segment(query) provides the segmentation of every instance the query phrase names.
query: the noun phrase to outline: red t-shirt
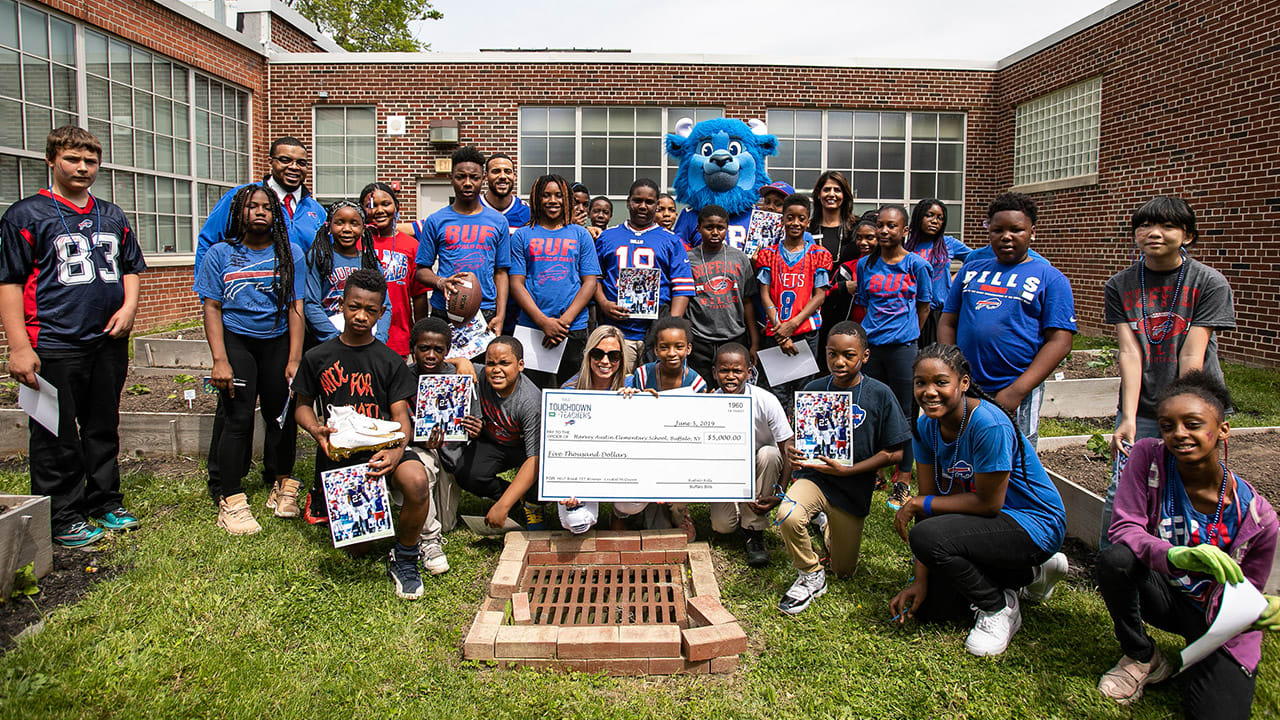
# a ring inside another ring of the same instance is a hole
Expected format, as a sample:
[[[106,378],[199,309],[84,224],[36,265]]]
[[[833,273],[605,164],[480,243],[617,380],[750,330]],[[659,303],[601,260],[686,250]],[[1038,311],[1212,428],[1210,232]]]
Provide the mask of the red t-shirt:
[[[408,356],[410,347],[410,334],[414,321],[412,299],[427,293],[429,289],[417,283],[415,259],[419,242],[411,235],[398,231],[393,237],[374,236],[374,245],[384,276],[387,280],[392,312],[389,328],[387,345],[400,356]]]

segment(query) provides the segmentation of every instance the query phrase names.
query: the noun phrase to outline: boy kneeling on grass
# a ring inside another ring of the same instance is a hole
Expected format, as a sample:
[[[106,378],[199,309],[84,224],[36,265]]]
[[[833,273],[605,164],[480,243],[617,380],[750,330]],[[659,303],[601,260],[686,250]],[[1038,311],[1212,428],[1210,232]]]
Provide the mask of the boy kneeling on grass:
[[[373,331],[384,310],[387,285],[378,270],[362,269],[353,272],[347,280],[341,305],[345,327],[339,335],[305,352],[292,386],[297,396],[296,421],[317,440],[316,483],[320,484],[321,472],[366,462],[372,475],[390,479],[390,487],[402,494],[404,503],[397,522],[397,542],[388,557],[388,572],[398,598],[418,599],[424,588],[418,567],[419,555],[418,539],[430,506],[430,486],[424,465],[415,454],[405,452],[405,439],[413,436],[408,401],[416,396],[416,377],[399,355],[373,337]],[[388,419],[399,425],[400,439],[389,443],[377,441],[387,436],[369,436],[362,425],[370,417],[386,426]],[[321,423],[312,407],[317,397],[325,408],[328,422],[342,427],[331,427]],[[348,413],[353,408],[363,419]]]

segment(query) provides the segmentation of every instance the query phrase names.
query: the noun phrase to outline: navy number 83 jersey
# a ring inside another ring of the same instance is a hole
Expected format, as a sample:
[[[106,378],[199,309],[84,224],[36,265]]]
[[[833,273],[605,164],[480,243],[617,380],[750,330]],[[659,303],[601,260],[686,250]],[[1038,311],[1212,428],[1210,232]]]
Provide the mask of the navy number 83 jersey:
[[[31,345],[41,351],[61,353],[85,350],[105,336],[104,327],[124,302],[123,275],[138,273],[146,268],[142,253],[124,212],[115,204],[93,197],[83,210],[43,189],[37,194],[15,203],[0,218],[0,284],[23,284],[25,322]]]

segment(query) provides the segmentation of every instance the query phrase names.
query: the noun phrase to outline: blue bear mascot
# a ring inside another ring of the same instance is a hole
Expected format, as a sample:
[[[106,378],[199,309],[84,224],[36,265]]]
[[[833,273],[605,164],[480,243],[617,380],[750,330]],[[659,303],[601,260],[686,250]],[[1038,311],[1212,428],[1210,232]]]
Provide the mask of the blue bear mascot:
[[[666,135],[665,147],[669,156],[680,162],[673,186],[677,199],[687,205],[677,220],[674,232],[689,248],[700,243],[697,227],[697,216],[701,209],[710,205],[720,205],[730,214],[727,243],[741,250],[746,239],[752,210],[759,197],[759,189],[771,181],[765,171],[765,158],[777,153],[777,137],[768,133],[764,123],[755,119],[745,122],[736,119],[718,118],[694,124],[691,119],[683,118],[676,124],[676,132]]]

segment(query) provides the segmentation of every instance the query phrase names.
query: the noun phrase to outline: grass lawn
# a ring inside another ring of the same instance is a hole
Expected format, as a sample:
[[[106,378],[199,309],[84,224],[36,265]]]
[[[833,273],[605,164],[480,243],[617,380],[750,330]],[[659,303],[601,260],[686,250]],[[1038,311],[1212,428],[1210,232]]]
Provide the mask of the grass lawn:
[[[146,524],[141,531],[107,541],[104,563],[121,569],[117,576],[96,586],[78,604],[53,611],[43,632],[0,656],[0,717],[426,717],[468,718],[540,717],[771,718],[1063,718],[1131,716],[1095,692],[1095,681],[1120,656],[1102,602],[1078,573],[1062,584],[1046,605],[1024,610],[1024,626],[1003,658],[975,659],[963,651],[964,630],[890,625],[886,602],[909,578],[908,549],[892,534],[889,511],[879,503],[869,521],[863,563],[853,580],[831,581],[828,593],[798,618],[783,616],[774,606],[794,577],[776,534],[768,533],[774,565],[761,571],[746,568],[736,543],[712,543],[726,606],[740,618],[753,644],[735,675],[644,679],[502,670],[461,659],[460,646],[500,549],[460,529],[447,536],[452,571],[427,581],[427,596],[413,604],[393,597],[380,553],[353,560],[330,546],[326,529],[259,516],[266,529],[256,536],[232,539],[214,526],[214,513],[199,475],[161,477],[140,471],[124,479],[127,498]],[[1268,641],[1254,708],[1256,718],[1280,713],[1280,642]],[[1163,687],[1150,690],[1131,717],[1180,717],[1177,691]],[[26,474],[0,473],[0,492],[26,492]],[[1177,638],[1158,636],[1166,653],[1176,653]],[[260,508],[266,493],[255,486],[250,500]],[[701,534],[709,533],[705,510],[696,516]]]

